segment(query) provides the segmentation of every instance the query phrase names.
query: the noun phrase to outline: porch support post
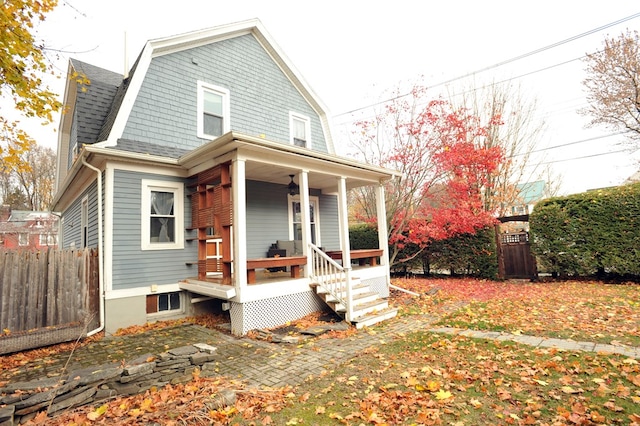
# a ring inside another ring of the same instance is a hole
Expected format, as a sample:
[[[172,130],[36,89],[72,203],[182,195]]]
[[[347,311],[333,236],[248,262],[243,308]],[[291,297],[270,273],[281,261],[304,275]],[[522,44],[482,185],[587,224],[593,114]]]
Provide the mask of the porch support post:
[[[386,274],[386,281],[388,286],[390,283],[389,252],[388,235],[388,228],[386,212],[385,193],[384,185],[381,182],[376,189],[376,209],[378,229],[379,249],[382,249],[382,254],[380,260],[380,265],[388,267],[385,268]]]
[[[247,259],[246,244],[247,240],[246,221],[246,192],[245,169],[246,165],[244,159],[236,159],[232,165],[233,223],[233,273],[236,287],[242,288],[247,286]]]
[[[351,282],[351,261],[349,235],[348,214],[346,178],[341,176],[338,180],[338,209],[339,219],[340,241],[342,256],[342,263],[345,273],[345,279],[347,311],[345,316],[347,321],[351,322],[353,315],[353,308]]]
[[[310,202],[309,193],[308,174],[308,170],[302,170],[298,176],[299,183],[302,231],[302,239],[303,255],[307,257],[307,265],[304,271],[304,276],[308,277],[312,275],[312,257],[308,248],[308,244],[312,242],[310,216]],[[319,212],[315,212],[316,216]]]

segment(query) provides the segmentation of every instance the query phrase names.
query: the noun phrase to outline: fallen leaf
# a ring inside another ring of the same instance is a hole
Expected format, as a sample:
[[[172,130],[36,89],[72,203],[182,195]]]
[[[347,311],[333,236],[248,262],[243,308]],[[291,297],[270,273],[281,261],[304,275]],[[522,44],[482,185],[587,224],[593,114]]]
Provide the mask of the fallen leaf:
[[[452,396],[451,392],[447,391],[441,389],[435,393],[435,396],[437,400],[445,400],[452,397]]]
[[[567,394],[576,394],[581,392],[581,390],[580,389],[576,389],[570,386],[564,386],[561,388],[562,392],[563,392]]]

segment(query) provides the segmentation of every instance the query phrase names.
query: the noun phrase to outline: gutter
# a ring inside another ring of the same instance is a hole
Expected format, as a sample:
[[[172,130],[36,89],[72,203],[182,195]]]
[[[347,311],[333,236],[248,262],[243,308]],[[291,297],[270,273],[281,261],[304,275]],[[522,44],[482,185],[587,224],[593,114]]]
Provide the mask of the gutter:
[[[99,293],[100,297],[99,312],[99,327],[87,333],[87,338],[105,329],[105,312],[104,277],[104,258],[103,235],[103,210],[101,205],[98,209],[98,233],[99,259]],[[103,196],[102,179],[102,171],[87,162],[85,156],[81,156],[81,160],[83,165],[96,172],[98,193],[97,197],[100,203],[102,203]]]

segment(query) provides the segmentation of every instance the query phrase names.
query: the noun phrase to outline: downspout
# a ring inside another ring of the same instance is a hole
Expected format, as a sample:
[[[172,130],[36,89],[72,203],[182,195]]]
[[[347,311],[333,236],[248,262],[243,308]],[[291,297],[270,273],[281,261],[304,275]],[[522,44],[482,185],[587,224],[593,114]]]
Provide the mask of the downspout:
[[[104,288],[104,261],[103,232],[103,209],[101,205],[98,209],[98,224],[99,268],[99,292],[100,296],[99,313],[99,327],[87,333],[87,338],[103,330],[105,326],[105,311]],[[102,178],[102,172],[97,168],[87,162],[84,155],[81,158],[82,164],[91,170],[95,171],[97,177],[98,199],[100,203],[103,203]]]

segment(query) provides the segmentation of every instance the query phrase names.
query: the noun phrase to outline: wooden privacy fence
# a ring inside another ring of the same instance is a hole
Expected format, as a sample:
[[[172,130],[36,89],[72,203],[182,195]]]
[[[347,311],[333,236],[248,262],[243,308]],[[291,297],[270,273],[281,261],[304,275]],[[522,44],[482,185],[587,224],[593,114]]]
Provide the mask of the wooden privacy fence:
[[[0,354],[14,352],[76,339],[98,326],[99,295],[98,276],[98,260],[97,249],[70,250],[50,249],[36,252],[23,250],[0,250]]]

